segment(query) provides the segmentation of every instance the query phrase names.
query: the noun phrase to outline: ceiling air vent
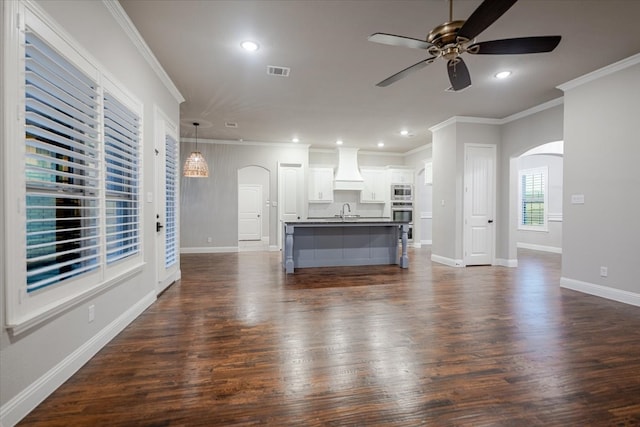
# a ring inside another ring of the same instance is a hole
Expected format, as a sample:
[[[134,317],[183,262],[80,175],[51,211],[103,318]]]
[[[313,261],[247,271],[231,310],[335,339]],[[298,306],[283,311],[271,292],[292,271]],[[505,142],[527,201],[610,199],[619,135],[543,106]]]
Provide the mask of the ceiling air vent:
[[[290,68],[286,67],[268,65],[267,68],[267,74],[275,76],[288,77],[290,72]]]
[[[237,128],[238,126],[239,125],[235,122],[225,122],[225,127],[230,128]]]

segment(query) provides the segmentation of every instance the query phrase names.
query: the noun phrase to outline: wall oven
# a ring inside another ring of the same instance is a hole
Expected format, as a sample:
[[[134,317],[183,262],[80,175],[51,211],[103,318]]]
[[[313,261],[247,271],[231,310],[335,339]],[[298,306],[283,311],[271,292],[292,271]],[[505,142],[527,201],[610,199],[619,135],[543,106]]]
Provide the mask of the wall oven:
[[[412,185],[408,184],[392,184],[391,187],[391,198],[390,196],[391,201],[412,201],[413,199],[412,189]]]
[[[409,222],[408,239],[412,242],[412,231],[413,227],[412,223],[413,209],[413,202],[409,201],[392,201],[391,206],[391,217],[393,221]]]

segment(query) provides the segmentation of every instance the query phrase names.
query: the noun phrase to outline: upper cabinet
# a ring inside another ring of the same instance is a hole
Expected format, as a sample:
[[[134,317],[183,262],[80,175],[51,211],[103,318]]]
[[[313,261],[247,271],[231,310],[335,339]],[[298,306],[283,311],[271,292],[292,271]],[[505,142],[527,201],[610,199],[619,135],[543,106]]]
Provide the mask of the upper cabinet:
[[[364,188],[360,194],[360,203],[386,203],[388,200],[390,191],[388,183],[386,170],[382,169],[371,169],[361,168],[360,172],[364,180]]]
[[[311,203],[329,203],[333,202],[333,185],[334,175],[333,168],[323,167],[315,167],[309,168],[308,195],[308,201]]]
[[[408,169],[398,168],[389,168],[389,184],[414,184],[414,173],[412,169],[406,168]]]

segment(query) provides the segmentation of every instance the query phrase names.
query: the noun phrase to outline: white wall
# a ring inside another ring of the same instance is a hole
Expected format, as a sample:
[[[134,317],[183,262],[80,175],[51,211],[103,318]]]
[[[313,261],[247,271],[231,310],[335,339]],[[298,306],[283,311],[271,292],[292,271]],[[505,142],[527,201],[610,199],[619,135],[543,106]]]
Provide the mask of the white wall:
[[[640,236],[640,225],[638,221],[640,184],[638,165],[640,158],[640,140],[638,126],[640,107],[640,54],[585,78],[563,85],[565,91],[564,114],[564,212],[562,285],[587,292],[640,305],[640,265],[638,261]],[[571,195],[584,195],[584,204],[571,204]],[[608,277],[600,277],[600,266],[608,266]]]
[[[112,337],[155,300],[156,264],[155,247],[155,213],[158,208],[152,202],[143,205],[143,251],[145,264],[140,272],[19,335],[10,335],[3,325],[0,335],[0,422],[9,427],[22,417],[71,375]],[[154,191],[154,107],[158,107],[175,123],[179,123],[179,102],[140,53],[103,3],[98,1],[78,2],[46,0],[36,2],[48,16],[63,27],[67,34],[99,63],[102,69],[111,75],[144,104],[143,129],[143,194]],[[2,23],[6,22],[9,4],[15,6],[15,2],[2,2]],[[95,306],[95,322],[88,323],[87,308],[90,304]],[[0,223],[4,223],[7,210],[11,207],[4,201]],[[6,282],[3,277],[0,301],[3,307]],[[3,48],[6,45],[3,33]],[[1,144],[7,144],[3,137]],[[3,58],[3,75],[5,65]]]
[[[453,123],[445,127],[433,132],[432,142],[433,178],[432,197],[433,201],[432,238],[432,254],[452,260],[456,259],[456,240],[463,238],[456,234],[456,218],[457,182],[461,182],[461,171],[458,175],[457,128]]]
[[[517,169],[517,158],[530,149],[550,142],[563,140],[563,108],[561,100],[550,103],[539,111],[532,111],[520,118],[516,118],[501,126],[501,144],[498,155],[499,170],[497,176],[497,227],[496,257],[513,266],[517,265],[517,212],[518,206]]]
[[[486,122],[481,119],[454,118],[433,128],[433,217],[432,226],[433,230],[432,259],[446,264],[457,265],[463,265],[463,208],[464,160],[465,144],[486,144],[500,146],[500,126]],[[496,164],[496,177],[500,176],[501,164]],[[499,225],[500,219],[498,215],[494,221]]]
[[[210,173],[208,178],[181,178],[181,227],[180,246],[183,251],[230,251],[238,248],[238,170],[247,166],[258,166],[269,171],[270,181],[269,185],[271,200],[277,200],[277,182],[278,162],[301,163],[306,170],[308,163],[308,146],[301,144],[274,144],[244,143],[198,140],[198,148],[203,154],[209,165]],[[277,208],[272,203],[269,212],[270,223],[268,228],[270,245],[277,245],[277,225],[278,221]],[[181,141],[182,163],[195,147],[195,143]],[[212,238],[211,244],[207,240],[208,236]]]

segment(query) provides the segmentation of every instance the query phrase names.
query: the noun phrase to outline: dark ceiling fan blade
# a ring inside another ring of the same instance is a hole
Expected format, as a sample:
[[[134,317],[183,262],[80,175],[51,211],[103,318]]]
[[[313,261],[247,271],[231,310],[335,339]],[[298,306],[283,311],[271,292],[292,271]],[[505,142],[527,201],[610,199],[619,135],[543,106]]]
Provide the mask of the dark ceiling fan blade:
[[[381,33],[375,33],[368,37],[369,41],[382,44],[405,47],[423,49],[428,49],[431,45],[431,44],[423,40],[401,36],[391,34]]]
[[[460,29],[457,34],[458,36],[469,40],[473,39],[492,24],[499,18],[512,6],[518,1],[516,0],[484,0],[484,2],[473,12]]]
[[[431,57],[419,62],[409,67],[408,67],[401,71],[378,83],[376,86],[383,87],[389,86],[391,84],[405,77],[411,73],[419,70],[425,67],[434,61],[437,57]]]
[[[466,65],[462,59],[458,57],[459,58],[453,59],[448,61],[447,66],[450,81],[452,88],[456,91],[461,90],[471,85],[471,81],[470,76],[468,69]]]
[[[526,37],[487,41],[474,44],[469,46],[467,51],[472,54],[493,54],[497,55],[538,53],[549,52],[555,49],[561,40],[561,36],[539,36],[535,37]]]

